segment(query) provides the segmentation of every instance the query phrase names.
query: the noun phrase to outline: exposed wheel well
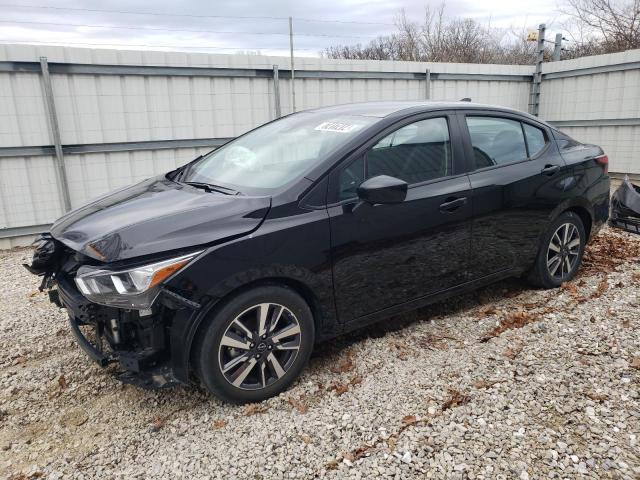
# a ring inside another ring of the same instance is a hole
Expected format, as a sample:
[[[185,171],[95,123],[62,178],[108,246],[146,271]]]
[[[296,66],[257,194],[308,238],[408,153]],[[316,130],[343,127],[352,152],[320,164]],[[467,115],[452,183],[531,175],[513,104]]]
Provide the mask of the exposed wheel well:
[[[583,207],[576,206],[570,208],[566,210],[574,213],[579,216],[583,224],[587,240],[590,238],[591,231],[592,225],[592,219],[590,214],[587,209]]]

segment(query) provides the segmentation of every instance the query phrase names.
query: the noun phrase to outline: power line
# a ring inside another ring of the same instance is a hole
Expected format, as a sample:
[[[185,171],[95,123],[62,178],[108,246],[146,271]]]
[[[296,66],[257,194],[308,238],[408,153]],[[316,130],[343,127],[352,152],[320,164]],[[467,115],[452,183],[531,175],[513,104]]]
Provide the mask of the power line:
[[[29,44],[60,45],[78,45],[101,46],[139,47],[156,48],[171,48],[178,49],[182,48],[191,49],[198,49],[233,50],[287,50],[289,47],[268,47],[262,46],[253,48],[240,46],[232,47],[217,47],[202,45],[193,46],[183,45],[161,45],[139,44],[126,44],[109,42],[105,43],[77,42],[73,42],[64,40],[54,41],[43,41],[16,39],[0,39],[0,42],[11,43]],[[296,50],[311,51],[317,51],[317,49],[303,48],[296,48]]]
[[[301,18],[295,17],[295,21],[313,22],[322,23],[332,23],[351,24],[372,25],[397,26],[393,23],[375,22],[351,21],[343,20],[335,20],[315,19]]]
[[[147,12],[119,10],[112,10],[94,9],[74,7],[68,7],[32,5],[10,4],[0,4],[0,7],[22,8],[43,9],[73,11],[81,11],[99,13],[108,13],[140,15],[178,17],[199,18],[247,19],[262,20],[277,20],[288,21],[288,17],[262,16],[241,16],[219,15],[188,14],[180,13],[173,13]],[[392,23],[355,21],[322,19],[300,18],[296,18],[297,21],[324,23],[358,24],[369,25],[377,25],[396,26]]]
[[[253,16],[233,16],[189,14],[168,13],[150,12],[142,12],[118,10],[110,10],[94,9],[74,7],[45,6],[12,4],[0,4],[0,7],[27,8],[40,9],[62,10],[69,11],[82,11],[98,13],[106,13],[127,14],[140,15],[161,16],[178,17],[201,18],[223,18],[246,19],[261,19],[282,20],[286,20],[287,17]]]
[[[288,32],[261,32],[239,31],[221,31],[198,29],[176,29],[155,27],[104,25],[67,23],[47,22],[0,19],[0,23],[34,24],[41,25],[47,25],[73,27],[84,27],[95,28],[118,29],[143,30],[174,32],[189,32],[200,33],[223,34],[263,35],[282,35],[289,36]],[[342,38],[374,37],[377,35],[341,35],[319,34],[309,34],[301,33],[294,36],[315,37]]]

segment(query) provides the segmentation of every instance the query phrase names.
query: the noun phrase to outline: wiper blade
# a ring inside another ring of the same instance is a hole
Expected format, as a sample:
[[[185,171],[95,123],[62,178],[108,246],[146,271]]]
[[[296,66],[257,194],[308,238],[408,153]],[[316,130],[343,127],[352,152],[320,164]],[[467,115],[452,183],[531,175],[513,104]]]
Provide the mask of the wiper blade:
[[[211,192],[215,192],[222,193],[228,195],[241,195],[241,192],[227,187],[201,182],[184,182],[185,184]]]

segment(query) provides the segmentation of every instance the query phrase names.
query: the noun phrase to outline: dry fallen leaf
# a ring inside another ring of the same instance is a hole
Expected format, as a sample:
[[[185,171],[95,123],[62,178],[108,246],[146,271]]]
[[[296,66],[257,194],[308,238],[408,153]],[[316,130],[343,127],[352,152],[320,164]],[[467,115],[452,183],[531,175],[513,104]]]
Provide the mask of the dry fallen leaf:
[[[484,318],[493,315],[497,313],[497,311],[494,305],[489,305],[482,308],[478,311],[475,313],[476,318]]]
[[[396,442],[397,438],[393,436],[392,436],[388,438],[386,442],[388,447],[390,451],[395,451],[396,446]]]
[[[517,345],[512,348],[513,347],[509,347],[503,351],[503,355],[508,358],[512,360],[516,358],[520,353],[522,351],[523,347],[522,345]]]
[[[451,388],[453,389],[449,389],[449,398],[443,403],[442,408],[443,411],[452,408],[466,404],[470,401],[470,397],[456,389]]]
[[[492,384],[487,381],[483,379],[479,379],[475,381],[474,380],[473,387],[477,389],[483,389],[488,387],[492,385]]]
[[[151,426],[154,430],[158,430],[162,428],[165,424],[166,420],[166,417],[159,415],[157,415],[152,418],[151,422]]]
[[[640,243],[629,239],[627,236],[605,235],[598,235],[592,239],[586,248],[582,262],[581,275],[590,275],[613,271],[615,268],[631,259],[640,255]]]
[[[602,279],[604,280],[601,280],[597,287],[595,292],[591,294],[591,298],[598,298],[604,294],[608,289],[609,288],[608,283],[606,278]]]
[[[303,397],[298,400],[297,400],[293,398],[290,398],[287,400],[299,413],[304,414],[308,412],[308,407],[304,402]]]
[[[258,403],[254,403],[246,405],[242,413],[245,416],[251,416],[256,414],[263,413],[267,411],[267,407],[265,405]]]
[[[337,468],[339,464],[338,460],[334,459],[333,459],[329,461],[326,466],[327,470],[332,470]]]
[[[224,428],[227,424],[227,421],[223,420],[215,420],[213,423],[213,429],[217,430],[218,429]]]
[[[416,417],[413,415],[408,415],[404,417],[403,417],[402,421],[403,425],[407,426],[410,425],[415,424],[417,421]]]
[[[608,399],[608,397],[606,394],[594,392],[595,391],[589,391],[585,393],[587,397],[595,401],[602,402]]]
[[[348,391],[348,385],[337,381],[331,383],[328,388],[329,391],[335,391],[338,396],[342,395]]]
[[[354,369],[353,356],[353,352],[349,351],[344,359],[335,366],[330,369],[334,373],[345,373],[350,371]]]
[[[497,326],[493,329],[485,334],[480,340],[481,342],[485,342],[497,336],[510,329],[522,328],[524,326],[537,320],[536,316],[528,312],[521,310],[519,310],[502,318]]]
[[[575,297],[578,293],[576,285],[571,283],[565,282],[566,283],[562,283],[561,288],[566,291],[571,295]]]

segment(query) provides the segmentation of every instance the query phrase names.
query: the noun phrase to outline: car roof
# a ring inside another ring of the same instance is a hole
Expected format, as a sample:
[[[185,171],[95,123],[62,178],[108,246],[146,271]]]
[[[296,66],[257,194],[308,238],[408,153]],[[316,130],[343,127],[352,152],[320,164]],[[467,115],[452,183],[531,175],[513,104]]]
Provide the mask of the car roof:
[[[338,115],[358,115],[383,118],[397,114],[408,113],[419,113],[439,110],[458,109],[468,109],[490,110],[521,115],[541,123],[545,123],[539,119],[527,113],[506,107],[476,103],[465,101],[374,101],[369,102],[350,103],[325,107],[314,108],[306,111],[315,112],[332,113]]]

